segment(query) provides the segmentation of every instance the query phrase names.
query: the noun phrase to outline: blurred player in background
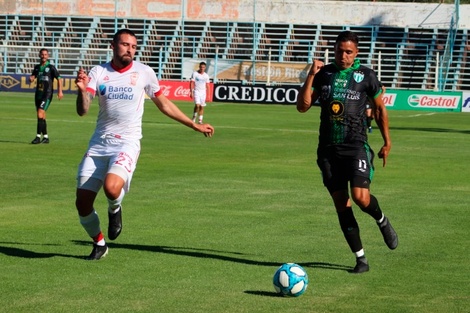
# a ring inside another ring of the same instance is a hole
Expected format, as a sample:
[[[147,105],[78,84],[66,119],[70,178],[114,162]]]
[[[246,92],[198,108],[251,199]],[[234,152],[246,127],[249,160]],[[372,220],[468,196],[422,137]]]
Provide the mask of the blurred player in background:
[[[49,139],[47,129],[46,116],[46,112],[50,105],[53,97],[53,85],[54,79],[57,79],[58,83],[57,93],[59,101],[63,97],[61,76],[55,66],[50,63],[49,58],[49,53],[47,49],[44,48],[39,51],[40,63],[35,66],[29,80],[31,83],[37,80],[35,95],[35,103],[37,115],[37,136],[32,140],[31,144],[49,143]],[[42,134],[42,140],[40,139]]]
[[[371,133],[372,133],[372,127],[373,113],[372,107],[373,105],[373,101],[369,99],[369,100],[366,105],[366,123],[368,128],[368,132]],[[381,88],[382,92],[382,96],[385,94],[386,90],[385,86],[380,82],[379,81]]]
[[[133,60],[137,47],[137,39],[134,33],[127,29],[121,29],[114,36],[111,43],[113,54],[112,61],[92,68],[88,75],[82,69],[77,73],[76,82],[78,90],[76,105],[78,114],[83,117],[88,111],[93,98],[97,93],[99,100],[99,112],[95,131],[91,139],[87,150],[79,166],[77,178],[76,202],[80,223],[88,234],[93,240],[93,249],[87,260],[98,260],[108,254],[108,247],[100,227],[100,221],[94,206],[94,202],[98,192],[102,186],[108,202],[108,239],[115,240],[122,231],[122,208],[121,204],[130,184],[136,166],[140,151],[140,140],[142,136],[142,118],[146,93],[162,113],[175,120],[209,137],[213,136],[214,130],[210,124],[197,124],[191,121],[176,105],[163,95],[161,88],[154,72],[149,66]]]
[[[322,173],[324,186],[328,189],[334,203],[341,228],[348,244],[356,259],[356,265],[352,271],[354,273],[362,273],[369,270],[369,265],[365,255],[360,236],[358,224],[353,213],[348,187],[350,190],[352,199],[360,209],[374,218],[389,249],[395,249],[398,244],[398,236],[392,227],[388,218],[384,216],[377,200],[370,192],[370,185],[374,171],[373,162],[374,154],[367,141],[367,130],[365,121],[366,107],[367,102],[372,99],[374,105],[372,109],[384,142],[378,154],[383,160],[384,167],[391,148],[391,140],[389,134],[388,114],[382,99],[382,91],[379,80],[371,69],[361,65],[357,57],[359,39],[355,33],[348,31],[339,33],[335,43],[335,61],[325,66],[322,61],[315,61],[311,67],[304,85],[300,89],[297,101],[297,110],[302,113],[307,111],[318,98],[321,107],[320,120],[319,142],[317,150],[317,163]]]
[[[198,123],[201,124],[203,123],[203,119],[204,109],[206,105],[206,99],[209,92],[210,85],[210,81],[209,74],[205,73],[206,67],[206,62],[200,62],[198,70],[193,72],[190,78],[190,96],[194,101],[195,104],[193,112],[193,122],[197,122],[196,121],[198,117]]]

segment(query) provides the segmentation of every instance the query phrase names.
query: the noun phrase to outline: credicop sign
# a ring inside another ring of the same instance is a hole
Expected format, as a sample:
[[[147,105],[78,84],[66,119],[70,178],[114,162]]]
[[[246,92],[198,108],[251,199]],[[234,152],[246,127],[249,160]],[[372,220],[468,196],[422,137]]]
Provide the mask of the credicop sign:
[[[436,111],[455,111],[460,112],[461,108],[462,92],[439,92],[419,90],[387,90],[383,97],[384,102],[388,109],[397,110],[413,110]]]
[[[234,84],[215,84],[214,93],[214,101],[217,102],[254,103],[275,104],[295,104],[296,102],[300,86],[296,85],[278,85],[274,86],[258,85],[245,85],[232,83]]]

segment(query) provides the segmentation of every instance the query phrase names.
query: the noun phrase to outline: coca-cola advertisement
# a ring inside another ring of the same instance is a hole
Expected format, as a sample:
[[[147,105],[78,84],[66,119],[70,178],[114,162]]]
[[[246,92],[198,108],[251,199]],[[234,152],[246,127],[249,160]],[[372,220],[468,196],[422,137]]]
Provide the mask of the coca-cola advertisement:
[[[190,94],[190,88],[189,81],[167,81],[163,80],[159,82],[160,86],[162,89],[164,95],[171,100],[186,101],[191,101]],[[212,102],[213,96],[213,83],[210,83],[209,90],[206,96],[206,102]]]

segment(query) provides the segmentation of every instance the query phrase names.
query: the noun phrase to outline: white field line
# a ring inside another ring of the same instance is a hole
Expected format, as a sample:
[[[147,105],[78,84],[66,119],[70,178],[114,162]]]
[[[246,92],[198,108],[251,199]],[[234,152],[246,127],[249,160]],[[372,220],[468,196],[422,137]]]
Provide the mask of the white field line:
[[[274,128],[252,127],[229,126],[219,125],[213,125],[216,129],[236,129],[245,130],[262,131],[275,132],[273,131],[281,132],[304,133],[318,133],[318,130],[310,129],[296,129]],[[96,124],[96,119],[71,120],[59,119],[51,119],[51,122],[74,123],[79,123]],[[145,126],[155,126],[159,127],[161,126],[165,127],[170,126],[170,127],[177,126],[179,127],[184,126],[177,123],[165,123],[157,122],[159,123],[146,122],[144,121]],[[38,120],[34,118],[12,118],[0,117],[0,120],[6,120],[31,121],[33,122]]]
[[[434,115],[437,113],[435,112],[431,112],[427,113],[422,113],[413,115],[401,116],[394,116],[394,118],[414,118],[422,116],[429,116]]]

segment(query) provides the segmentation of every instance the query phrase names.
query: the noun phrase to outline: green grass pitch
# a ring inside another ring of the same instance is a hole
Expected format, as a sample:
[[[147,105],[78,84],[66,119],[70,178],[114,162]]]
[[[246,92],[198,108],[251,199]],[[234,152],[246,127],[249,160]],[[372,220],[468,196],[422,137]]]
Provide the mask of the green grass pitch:
[[[372,191],[399,234],[399,247],[394,251],[388,250],[373,219],[355,209],[371,271],[361,275],[349,274],[354,259],[343,238],[330,198],[322,184],[315,160],[320,109],[314,107],[306,114],[297,113],[295,106],[211,103],[206,108],[205,121],[215,126],[215,137],[207,138],[165,117],[148,101],[144,112],[142,150],[130,191],[123,203],[123,232],[117,240],[109,243],[110,253],[105,259],[95,262],[82,260],[91,250],[90,240],[80,225],[74,206],[76,170],[95,125],[98,104],[95,99],[90,113],[83,118],[75,114],[74,95],[66,95],[60,102],[55,98],[47,112],[50,145],[30,145],[37,127],[32,94],[2,92],[0,124],[0,312],[248,312],[420,312],[468,312],[470,305],[470,239],[469,196],[470,114],[405,111],[389,111],[393,147],[386,167],[377,159]],[[304,266],[311,280],[306,293],[298,298],[276,297],[271,279],[278,266],[285,262],[295,262]],[[96,204],[105,233],[107,228],[106,202],[101,191]],[[369,138],[376,153],[382,142],[377,127]],[[192,111],[192,104],[181,102],[179,106],[189,116]]]

